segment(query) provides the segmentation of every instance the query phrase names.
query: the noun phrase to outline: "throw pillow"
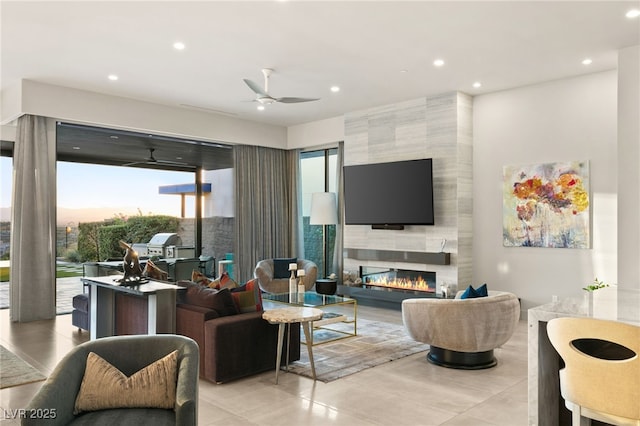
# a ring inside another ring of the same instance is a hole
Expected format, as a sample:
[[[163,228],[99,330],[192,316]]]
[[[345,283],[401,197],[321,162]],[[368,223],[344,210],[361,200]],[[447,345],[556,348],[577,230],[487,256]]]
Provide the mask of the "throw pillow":
[[[175,405],[177,378],[177,369],[178,351],[174,351],[161,359],[151,364],[128,377],[115,367],[98,355],[90,351],[88,356],[84,376],[75,402],[74,415],[82,412],[116,408],[152,408],[173,409]]]
[[[204,286],[209,286],[209,285],[212,281],[206,275],[195,269],[193,271],[192,269],[191,280],[194,282]]]
[[[487,285],[486,283],[476,289],[476,291],[478,295],[478,297],[488,297],[488,292]]]
[[[290,277],[289,264],[293,263],[297,263],[297,258],[273,258],[274,270],[274,274],[273,279],[279,279],[288,278]]]
[[[259,312],[263,310],[261,295],[257,279],[252,279],[242,286],[231,290],[231,295],[239,313],[252,312]]]
[[[227,272],[224,272],[220,277],[212,281],[208,285],[208,287],[216,289],[221,289],[225,288],[230,289],[238,288],[238,284],[229,276]]]
[[[178,284],[182,286],[186,286],[186,291],[179,291],[178,303],[198,306],[216,311],[220,317],[234,315],[239,313],[228,289],[217,290],[212,288],[205,287],[189,281],[180,281]]]
[[[481,285],[483,286],[478,287],[478,289],[474,289],[470,284],[460,297],[460,299],[477,298],[482,297],[486,297],[488,296],[488,292],[486,284]]]
[[[152,279],[167,281],[168,279],[168,272],[164,271],[154,264],[152,260],[148,259],[146,262],[145,268],[143,272],[143,275]]]

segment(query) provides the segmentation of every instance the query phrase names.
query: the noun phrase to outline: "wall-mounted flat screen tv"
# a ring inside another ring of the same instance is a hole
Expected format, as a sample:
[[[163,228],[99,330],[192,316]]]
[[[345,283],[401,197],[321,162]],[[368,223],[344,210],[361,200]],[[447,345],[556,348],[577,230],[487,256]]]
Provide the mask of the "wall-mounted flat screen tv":
[[[434,212],[432,166],[432,159],[414,160],[346,166],[343,167],[344,177],[345,221],[346,225],[373,225],[377,227],[384,227],[388,225],[434,225]]]

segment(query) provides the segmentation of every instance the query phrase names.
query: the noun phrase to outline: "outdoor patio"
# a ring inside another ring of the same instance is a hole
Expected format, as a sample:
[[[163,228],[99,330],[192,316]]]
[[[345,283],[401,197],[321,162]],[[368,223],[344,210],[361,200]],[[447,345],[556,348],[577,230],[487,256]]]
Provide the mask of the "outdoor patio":
[[[56,278],[56,312],[58,315],[71,313],[72,309],[72,300],[73,296],[84,291],[80,275],[74,277]],[[0,309],[9,309],[9,293],[10,281],[2,281],[0,284]],[[76,272],[82,273],[82,265],[72,264],[60,263],[57,266],[57,271]]]

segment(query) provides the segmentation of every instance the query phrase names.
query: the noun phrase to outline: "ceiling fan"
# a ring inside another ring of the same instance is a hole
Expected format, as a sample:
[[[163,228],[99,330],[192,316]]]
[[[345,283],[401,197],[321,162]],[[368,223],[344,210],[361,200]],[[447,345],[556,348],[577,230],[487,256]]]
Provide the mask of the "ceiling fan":
[[[264,78],[264,89],[254,82],[247,79],[242,79],[247,85],[256,95],[254,102],[258,102],[263,105],[274,103],[298,103],[316,101],[320,99],[318,98],[283,97],[278,98],[272,97],[269,93],[269,78],[273,71],[273,70],[265,67],[262,71]]]
[[[169,160],[159,160],[154,157],[155,148],[149,148],[149,156],[145,160],[123,164],[123,166],[139,166],[143,165],[156,166],[162,166],[184,168],[195,168],[195,166],[190,165],[186,163],[173,161]]]

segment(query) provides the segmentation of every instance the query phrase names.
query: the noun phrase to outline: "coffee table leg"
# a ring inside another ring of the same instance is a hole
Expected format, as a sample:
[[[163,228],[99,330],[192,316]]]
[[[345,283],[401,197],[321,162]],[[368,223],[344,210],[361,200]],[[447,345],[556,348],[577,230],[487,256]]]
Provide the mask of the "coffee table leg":
[[[283,339],[284,335],[285,327],[285,323],[280,323],[279,325],[278,336],[277,357],[276,364],[276,373],[275,384],[278,384],[278,373],[279,373],[282,354]]]
[[[312,325],[310,321],[306,321],[302,323],[305,336],[308,353],[309,358],[312,372],[313,379],[316,380],[316,375],[314,362],[312,350],[313,342],[313,338]]]

